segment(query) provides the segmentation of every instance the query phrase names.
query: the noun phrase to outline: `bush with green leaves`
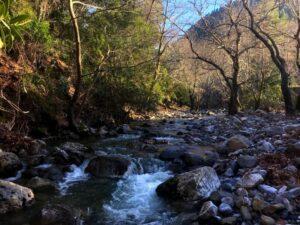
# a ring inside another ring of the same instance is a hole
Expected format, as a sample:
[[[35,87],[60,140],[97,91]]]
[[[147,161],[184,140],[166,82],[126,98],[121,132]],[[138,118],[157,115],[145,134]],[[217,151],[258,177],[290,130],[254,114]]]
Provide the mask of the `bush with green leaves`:
[[[29,15],[25,14],[20,14],[14,15],[11,11],[11,5],[12,5],[14,1],[12,0],[0,0],[0,49],[5,48],[11,48],[14,41],[17,40],[22,40],[22,29],[26,23],[27,24],[30,20]]]

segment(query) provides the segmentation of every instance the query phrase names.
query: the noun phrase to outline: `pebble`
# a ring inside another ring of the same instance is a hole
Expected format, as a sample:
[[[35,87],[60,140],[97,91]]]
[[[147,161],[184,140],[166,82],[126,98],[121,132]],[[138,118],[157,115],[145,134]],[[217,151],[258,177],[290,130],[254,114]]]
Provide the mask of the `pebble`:
[[[276,222],[273,218],[263,215],[261,217],[261,224],[264,225],[275,225],[276,223]]]
[[[258,188],[260,191],[270,195],[276,194],[277,193],[277,189],[271,186],[263,184],[262,184],[258,186]]]

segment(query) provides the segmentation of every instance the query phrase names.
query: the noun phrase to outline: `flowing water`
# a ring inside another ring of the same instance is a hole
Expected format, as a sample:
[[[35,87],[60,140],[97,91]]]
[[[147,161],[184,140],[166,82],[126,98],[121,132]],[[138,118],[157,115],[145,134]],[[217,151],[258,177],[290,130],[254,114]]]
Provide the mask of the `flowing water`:
[[[146,224],[144,225],[176,224],[172,222],[175,214],[165,202],[157,196],[155,191],[157,186],[172,176],[167,164],[155,158],[152,153],[140,151],[142,143],[139,140],[140,134],[125,134],[114,138],[110,138],[94,142],[89,144],[95,151],[104,152],[108,154],[120,154],[125,155],[131,159],[132,163],[131,169],[127,172],[123,179],[106,179],[94,178],[84,171],[90,160],[85,160],[81,166],[71,165],[69,172],[66,172],[62,181],[58,182],[59,193],[36,193],[36,203],[28,209],[13,214],[13,217],[9,215],[0,218],[0,225],[7,225],[31,224],[35,215],[44,206],[50,203],[67,205],[80,212],[82,220],[82,224],[93,225],[109,225]],[[154,138],[155,141],[173,143],[181,142],[181,140],[168,135]],[[46,169],[52,166],[51,164],[42,164],[37,167],[41,169]],[[19,179],[23,171],[16,177],[10,179]],[[21,180],[20,183],[23,184],[27,182]]]

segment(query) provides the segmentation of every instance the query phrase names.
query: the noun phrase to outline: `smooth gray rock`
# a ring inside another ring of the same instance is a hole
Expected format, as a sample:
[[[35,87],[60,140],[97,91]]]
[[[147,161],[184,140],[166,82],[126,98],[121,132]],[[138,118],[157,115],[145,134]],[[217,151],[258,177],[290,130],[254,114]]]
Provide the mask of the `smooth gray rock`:
[[[256,166],[257,164],[257,158],[254,156],[246,155],[242,155],[238,157],[237,161],[238,165],[242,168],[252,168]]]
[[[31,189],[18,185],[14,183],[2,180],[0,180],[0,214],[2,214],[15,211],[31,205],[34,201],[34,195]]]

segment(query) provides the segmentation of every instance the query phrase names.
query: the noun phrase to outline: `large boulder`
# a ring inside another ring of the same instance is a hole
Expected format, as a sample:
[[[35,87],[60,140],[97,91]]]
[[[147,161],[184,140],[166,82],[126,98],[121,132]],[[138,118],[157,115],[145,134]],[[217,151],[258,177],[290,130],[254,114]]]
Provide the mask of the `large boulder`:
[[[86,157],[85,157],[87,154],[89,150],[88,148],[83,145],[79,143],[71,142],[67,142],[65,143],[59,147],[56,148],[53,154],[56,163],[61,164],[74,164],[79,165],[83,162]]]
[[[210,167],[202,167],[195,170],[187,172],[177,175],[174,177],[161,184],[157,187],[156,191],[159,196],[175,200],[193,201],[206,199],[210,197],[211,193],[217,190],[220,186],[220,181],[214,169]]]
[[[79,215],[78,215],[70,208],[66,206],[60,205],[48,205],[41,209],[41,210],[37,216],[36,216],[34,224],[45,225],[78,225],[80,224],[80,220]]]
[[[22,168],[22,164],[20,160],[16,154],[10,152],[6,152],[0,151],[0,177],[7,177],[14,176],[17,172],[19,170]]]
[[[99,177],[120,178],[124,176],[125,174],[129,169],[132,163],[127,157],[119,155],[101,155],[91,160],[88,165],[85,171],[91,173],[94,177]]]
[[[235,151],[240,149],[247,148],[252,144],[250,140],[244,136],[242,135],[236,135],[228,139],[226,143],[226,147],[231,151]]]
[[[31,189],[18,185],[14,183],[2,180],[0,180],[0,214],[2,214],[15,211],[31,205],[33,203],[34,199],[34,195]]]

